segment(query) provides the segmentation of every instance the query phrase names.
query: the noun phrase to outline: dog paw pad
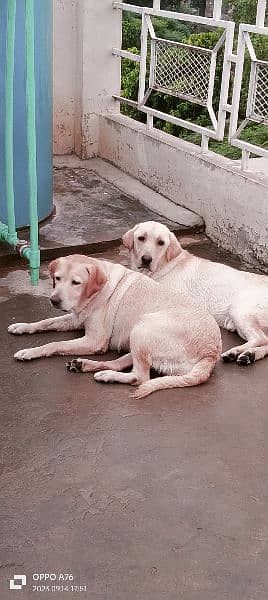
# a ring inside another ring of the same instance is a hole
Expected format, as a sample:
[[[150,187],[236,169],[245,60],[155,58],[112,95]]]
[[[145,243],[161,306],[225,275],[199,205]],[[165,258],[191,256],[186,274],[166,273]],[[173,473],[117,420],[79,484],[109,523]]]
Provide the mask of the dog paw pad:
[[[67,362],[66,365],[68,371],[73,372],[82,372],[83,368],[83,364],[82,360],[77,359],[73,359],[73,360]]]
[[[236,362],[237,358],[237,354],[236,354],[233,352],[227,352],[223,354],[222,353],[222,358],[223,362],[229,363],[232,362]]]
[[[240,355],[239,356],[236,363],[242,366],[247,366],[255,362],[255,352],[251,351],[248,351]]]

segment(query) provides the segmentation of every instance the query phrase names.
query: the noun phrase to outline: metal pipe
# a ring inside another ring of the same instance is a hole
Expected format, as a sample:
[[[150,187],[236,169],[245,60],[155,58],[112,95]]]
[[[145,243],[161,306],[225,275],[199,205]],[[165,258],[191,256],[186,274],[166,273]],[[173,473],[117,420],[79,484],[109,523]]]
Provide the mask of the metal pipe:
[[[8,236],[8,226],[5,224],[1,222],[0,223],[0,241],[2,241],[7,242]]]
[[[32,285],[37,285],[39,280],[40,258],[40,252],[38,244],[38,214],[37,191],[36,145],[36,129],[35,106],[35,71],[34,48],[34,0],[25,0],[25,33],[26,55],[26,97],[27,119],[27,135],[28,157],[29,198],[30,226],[30,247],[23,248],[21,254],[27,258],[30,262]]]
[[[15,216],[14,187],[13,158],[13,131],[14,123],[13,110],[14,106],[13,102],[14,58],[15,34],[16,8],[16,0],[10,0],[7,4],[7,22],[6,45],[6,68],[5,91],[5,167],[6,189],[7,223],[7,227],[1,226],[1,239],[12,245],[16,244],[18,239],[16,231]]]

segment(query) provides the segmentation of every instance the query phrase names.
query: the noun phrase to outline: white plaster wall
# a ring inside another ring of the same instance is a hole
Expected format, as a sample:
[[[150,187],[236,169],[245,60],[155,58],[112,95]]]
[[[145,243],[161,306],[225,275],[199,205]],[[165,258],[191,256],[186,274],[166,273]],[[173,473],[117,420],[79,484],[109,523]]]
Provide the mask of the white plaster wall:
[[[98,123],[98,115],[117,111],[117,104],[111,96],[120,92],[120,60],[112,55],[112,48],[121,46],[121,11],[114,10],[112,0],[53,0],[53,20],[54,64],[53,68],[54,90],[54,118],[53,137],[55,154],[67,154],[75,151],[81,158],[88,158],[97,155],[99,134]]]
[[[204,155],[193,145],[156,130],[149,130],[142,124],[123,116],[100,118],[99,156],[109,161],[174,202],[194,211],[204,218],[208,235],[225,248],[243,256],[251,263],[259,262],[268,265],[268,176],[248,172],[243,174],[232,161],[214,154]]]
[[[53,145],[54,155],[69,154],[74,151],[75,106],[75,99],[77,92],[76,70],[77,54],[76,50],[77,38],[77,0],[53,0],[53,93],[54,97],[53,104]]]
[[[89,158],[97,155],[98,151],[99,129],[99,115],[120,110],[116,103],[111,95],[120,93],[121,78],[120,71],[120,60],[112,55],[112,47],[121,47],[121,22],[122,16],[121,11],[114,10],[112,0],[78,0],[78,42],[77,69],[79,81],[78,90],[80,97],[76,113],[76,129],[75,151],[82,158]]]

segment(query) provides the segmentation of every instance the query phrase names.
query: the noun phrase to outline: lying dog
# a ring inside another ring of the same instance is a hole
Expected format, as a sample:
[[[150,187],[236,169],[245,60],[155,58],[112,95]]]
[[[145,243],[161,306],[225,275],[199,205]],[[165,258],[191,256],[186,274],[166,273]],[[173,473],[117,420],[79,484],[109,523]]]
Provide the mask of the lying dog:
[[[163,285],[168,290],[174,289],[187,296],[200,307],[210,312],[214,317],[220,326],[230,331],[236,331],[246,343],[232,348],[222,355],[223,360],[227,362],[236,361],[241,365],[247,365],[268,355],[268,337],[265,332],[268,327],[268,276],[254,274],[241,271],[191,255],[188,251],[183,250],[175,236],[166,226],[153,221],[137,224],[123,236],[123,243],[131,253],[131,265],[133,269],[145,273]]]
[[[39,347],[21,350],[14,355],[16,359],[25,360],[54,355],[92,354],[106,352],[109,348],[131,350],[129,354],[112,361],[96,361],[84,359],[74,359],[67,364],[70,371],[100,371],[95,374],[95,380],[103,382],[118,382],[139,385],[136,397],[143,397],[156,390],[173,387],[180,387],[197,385],[207,380],[220,356],[221,348],[221,338],[218,326],[212,316],[197,307],[189,305],[188,301],[172,291],[166,290],[142,274],[134,273],[121,265],[74,254],[54,261],[49,266],[54,288],[51,297],[52,306],[71,313],[62,316],[48,319],[35,323],[18,323],[9,326],[9,332],[15,334],[32,333],[51,330],[64,331],[85,328],[84,337],[67,341],[52,342]],[[150,367],[168,376],[150,380]],[[128,373],[119,372],[131,365],[133,370]]]

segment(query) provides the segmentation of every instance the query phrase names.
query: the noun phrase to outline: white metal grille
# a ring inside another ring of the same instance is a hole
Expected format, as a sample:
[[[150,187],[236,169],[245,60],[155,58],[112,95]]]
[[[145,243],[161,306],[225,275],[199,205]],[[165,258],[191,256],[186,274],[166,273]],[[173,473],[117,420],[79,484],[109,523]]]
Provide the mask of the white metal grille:
[[[118,101],[126,103],[147,114],[147,127],[154,127],[154,117],[202,134],[202,149],[206,148],[210,138],[219,140],[223,139],[226,117],[231,64],[230,57],[233,48],[234,22],[221,20],[221,6],[222,0],[214,0],[213,18],[172,11],[161,10],[161,0],[153,0],[153,6],[148,8],[114,0],[113,8],[136,13],[141,15],[141,47],[139,56],[134,55],[131,51],[113,48],[113,53],[117,56],[140,62],[138,100],[114,96]],[[152,17],[161,17],[178,21],[195,23],[205,27],[209,26],[211,30],[222,30],[213,48],[205,48],[160,38],[156,36]],[[198,124],[173,114],[164,112],[150,107],[147,102],[153,89],[203,106],[207,109],[208,122],[207,126]],[[223,55],[222,83],[218,107],[213,105],[213,97],[216,71],[217,55],[221,48]],[[150,41],[151,53],[147,52]]]
[[[152,88],[167,93],[201,104],[206,106],[208,98],[211,60],[212,51],[208,49],[197,48],[178,43],[158,39],[154,39],[152,44],[153,52],[153,71]]]
[[[268,122],[268,63],[257,63],[256,66],[254,88],[255,86],[255,90],[253,100],[252,113],[251,118]]]
[[[240,24],[239,29],[236,64],[231,111],[231,115],[229,133],[229,139],[231,144],[242,149],[242,168],[246,168],[251,153],[262,156],[268,156],[268,151],[265,147],[256,145],[251,143],[241,136],[242,133],[250,122],[264,123],[268,123],[268,61],[259,60],[252,42],[251,36],[257,34],[264,37],[265,40],[268,35],[268,28],[264,26],[265,8],[266,0],[258,0],[258,7],[256,25]],[[247,108],[245,118],[239,123],[241,118],[240,109],[240,100],[243,78],[243,73],[246,48],[248,52],[251,60],[251,71],[248,92]]]
[[[250,35],[268,36],[268,28],[265,24],[265,19],[267,0],[257,0],[256,25],[240,23],[235,55],[233,46],[235,25],[231,20],[223,20],[221,14],[222,0],[213,0],[213,13],[211,17],[161,10],[161,0],[152,0],[152,7],[138,6],[117,0],[113,0],[114,8],[135,13],[141,15],[141,48],[139,56],[128,50],[113,48],[113,53],[117,56],[139,62],[139,87],[137,100],[124,98],[119,95],[113,96],[117,101],[127,103],[146,114],[148,128],[154,128],[154,117],[201,134],[202,138],[201,147],[202,151],[207,152],[209,139],[223,140],[225,134],[226,114],[230,113],[229,130],[229,142],[242,150],[242,168],[246,168],[248,157],[252,153],[262,156],[268,156],[268,149],[250,143],[240,136],[249,122],[268,123],[268,60],[258,60]],[[170,19],[183,22],[190,22],[214,29],[222,29],[222,34],[212,49],[198,47],[158,38],[155,33],[152,17]],[[212,124],[205,126],[182,118],[171,112],[167,113],[152,107],[147,102],[153,89],[206,107]],[[250,54],[251,66],[245,119],[241,113],[241,94],[246,51]],[[222,48],[223,61],[221,89],[218,107],[213,101],[217,56]],[[229,86],[232,63],[235,63],[235,72],[232,95],[232,99],[229,103]],[[149,47],[148,40],[151,46],[151,55],[148,51]],[[148,80],[148,65],[150,67]]]

